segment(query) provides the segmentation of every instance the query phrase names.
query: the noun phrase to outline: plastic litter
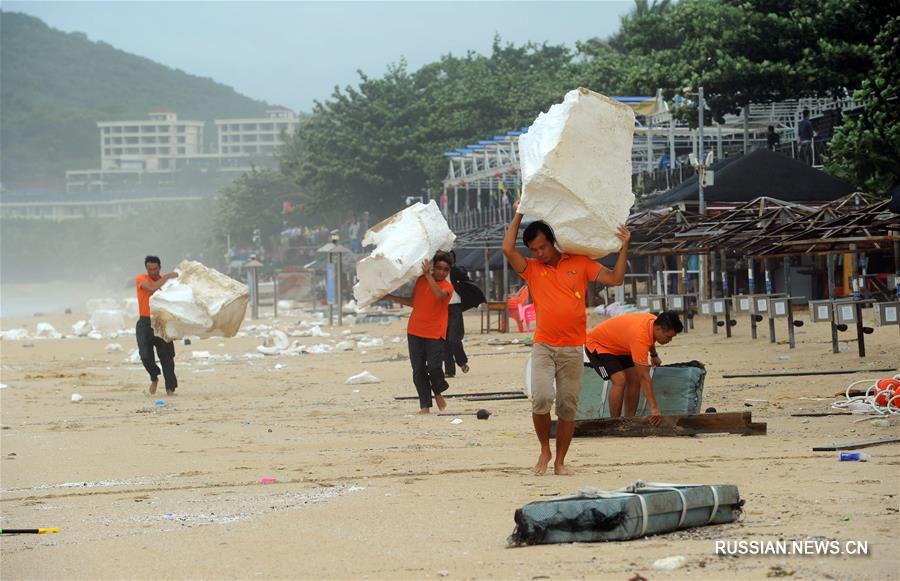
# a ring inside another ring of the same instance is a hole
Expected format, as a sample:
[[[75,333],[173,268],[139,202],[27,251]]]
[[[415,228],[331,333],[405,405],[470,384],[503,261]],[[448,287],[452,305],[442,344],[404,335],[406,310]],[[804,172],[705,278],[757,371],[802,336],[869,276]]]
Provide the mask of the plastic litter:
[[[871,460],[871,456],[867,453],[861,452],[851,452],[841,451],[839,454],[839,461],[851,461],[866,462]]]
[[[213,336],[232,337],[238,332],[244,319],[249,299],[249,291],[247,286],[215,270],[195,261],[182,261],[178,266],[179,278],[167,281],[160,290],[150,297],[151,315],[155,334],[167,340],[179,339],[187,335],[208,338]]]
[[[458,425],[463,423],[463,420],[460,418],[453,418],[453,419],[449,421],[449,423],[454,425]]]
[[[118,343],[110,343],[105,346],[105,348],[106,352],[110,353],[115,352],[122,351],[123,349],[122,345]]]
[[[264,344],[257,347],[257,351],[262,354],[271,356],[280,354],[291,346],[290,340],[287,334],[283,331],[276,329],[264,333]]]
[[[72,332],[75,336],[83,337],[88,335],[92,329],[91,325],[85,320],[80,320],[72,325]]]
[[[30,340],[31,337],[27,330],[23,328],[16,328],[4,332],[0,332],[0,340],[15,341],[23,341]]]
[[[583,88],[566,93],[563,101],[538,116],[527,132],[520,137],[519,148],[522,167],[523,192],[519,207],[520,212],[546,221],[554,230],[557,239],[563,250],[596,258],[618,251],[622,244],[615,235],[618,225],[625,223],[635,199],[631,189],[631,157],[635,115],[629,107],[607,97]]]
[[[51,324],[45,322],[41,322],[36,325],[35,337],[40,338],[46,338],[57,339],[62,338],[62,334],[57,331]]]
[[[352,376],[348,378],[345,382],[345,384],[350,385],[362,384],[381,383],[380,379],[368,371],[364,371],[360,373]]]
[[[192,351],[192,356],[191,354],[192,359],[207,360],[210,358],[210,351]]]
[[[450,251],[456,237],[450,229],[442,213],[433,200],[426,204],[416,203],[367,230],[363,245],[377,245],[371,254],[357,263],[357,274],[359,281],[352,289],[359,308],[366,308],[385,295],[420,276],[422,261],[431,259],[438,250]]]
[[[378,337],[371,337],[369,338],[363,338],[359,340],[357,344],[360,349],[366,349],[370,348],[383,346],[384,342],[382,338]]]
[[[679,555],[656,560],[651,566],[654,570],[669,571],[678,569],[685,565],[687,559],[683,556]]]
[[[71,402],[76,403],[80,402],[84,399],[83,398],[80,394],[76,393],[73,393],[71,397]]]

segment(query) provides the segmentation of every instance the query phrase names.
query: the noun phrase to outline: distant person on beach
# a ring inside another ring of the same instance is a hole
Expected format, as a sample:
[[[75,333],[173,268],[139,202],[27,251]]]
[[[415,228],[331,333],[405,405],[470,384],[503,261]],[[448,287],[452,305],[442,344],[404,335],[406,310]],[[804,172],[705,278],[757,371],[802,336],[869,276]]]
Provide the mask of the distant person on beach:
[[[166,395],[174,395],[177,387],[177,379],[174,368],[175,349],[173,343],[165,341],[154,334],[151,324],[150,309],[150,297],[169,280],[179,277],[176,272],[171,272],[164,275],[160,274],[161,262],[158,256],[148,255],[145,259],[146,274],[139,274],[136,278],[136,287],[139,310],[139,317],[136,327],[136,337],[140,358],[151,379],[149,390],[150,395],[157,393],[158,379],[161,372],[154,355],[154,347],[159,359],[165,381]]]
[[[585,350],[592,366],[600,377],[611,382],[608,398],[611,417],[621,417],[624,400],[624,416],[631,417],[636,413],[641,392],[650,406],[650,423],[656,426],[661,422],[661,415],[653,391],[649,365],[660,366],[662,362],[655,348],[655,344],[665,345],[684,329],[677,312],[666,311],[656,315],[649,313],[634,313],[622,314],[602,322],[588,332]]]
[[[456,254],[452,250],[449,254],[453,262],[449,277],[454,290],[449,306],[448,323],[444,364],[445,376],[451,378],[455,376],[458,365],[464,374],[469,372],[468,357],[465,351],[463,343],[465,333],[463,311],[485,301],[482,292],[473,284],[465,271],[456,265]]]
[[[557,419],[555,475],[569,475],[573,472],[565,466],[565,458],[572,439],[583,374],[583,346],[585,341],[587,320],[585,302],[587,283],[593,281],[613,286],[622,284],[627,266],[627,247],[631,232],[623,225],[619,226],[617,236],[622,244],[614,270],[609,270],[585,256],[561,252],[557,249],[555,236],[549,225],[542,221],[536,221],[528,225],[523,234],[524,245],[531,251],[533,258],[525,258],[516,248],[516,239],[523,216],[514,204],[516,212],[508,228],[503,243],[503,251],[511,266],[527,282],[536,310],[536,324],[531,355],[532,400],[532,420],[541,449],[534,473],[540,475],[545,473],[552,458],[550,446],[551,410],[555,395]]]
[[[802,113],[802,118],[798,125],[797,133],[799,144],[799,153],[800,159],[808,165],[813,165],[814,161],[813,152],[813,141],[815,134],[812,123],[810,120],[810,110],[804,109]]]
[[[449,387],[444,375],[442,367],[445,352],[448,322],[448,308],[453,292],[453,287],[447,279],[452,266],[452,260],[447,253],[438,252],[432,261],[426,260],[422,265],[422,274],[416,281],[413,291],[412,297],[400,297],[389,293],[383,298],[412,308],[407,328],[408,345],[409,355],[413,371],[413,380],[418,394],[421,414],[430,413],[432,405],[432,393],[440,411],[446,409],[446,402],[441,394]]]
[[[776,146],[780,144],[780,135],[775,131],[774,126],[768,126],[766,136],[768,149],[775,150]]]

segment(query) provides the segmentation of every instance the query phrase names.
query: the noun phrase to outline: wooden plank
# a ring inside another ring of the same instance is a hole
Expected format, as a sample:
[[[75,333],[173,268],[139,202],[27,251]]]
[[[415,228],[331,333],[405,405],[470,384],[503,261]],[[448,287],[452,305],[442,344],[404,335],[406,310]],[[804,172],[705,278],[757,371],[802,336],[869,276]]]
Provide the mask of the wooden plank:
[[[841,444],[836,444],[817,446],[812,448],[812,451],[830,451],[851,450],[887,444],[900,442],[900,437],[891,437],[887,438],[854,441]]]
[[[840,370],[819,370],[788,372],[768,372],[740,374],[723,374],[722,378],[747,378],[770,377],[785,377],[804,376],[827,375],[835,375],[861,373],[889,372],[896,371],[896,368],[880,368],[878,369],[862,369]]]
[[[498,391],[494,392],[472,393],[442,393],[443,397],[447,399],[452,398],[458,398],[490,396],[507,396],[518,395],[525,397],[522,391]],[[394,400],[418,400],[418,396],[394,396]]]
[[[745,435],[766,435],[767,424],[752,422],[751,412],[730,412],[689,415],[663,416],[660,425],[654,426],[649,423],[649,417],[627,417],[581,420],[575,422],[575,437],[598,437],[607,436],[614,437],[679,436],[688,436],[707,433],[731,433]],[[551,433],[555,438],[556,425],[555,420],[551,427]]]
[[[462,398],[466,401],[486,401],[509,400],[527,399],[526,395],[520,392],[519,393],[500,395],[479,395],[469,396]]]

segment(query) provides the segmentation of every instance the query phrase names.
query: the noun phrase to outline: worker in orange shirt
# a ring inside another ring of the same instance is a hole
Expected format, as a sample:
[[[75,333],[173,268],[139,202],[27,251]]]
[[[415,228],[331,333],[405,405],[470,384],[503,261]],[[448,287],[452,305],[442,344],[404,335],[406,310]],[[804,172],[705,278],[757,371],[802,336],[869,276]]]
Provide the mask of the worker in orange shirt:
[[[608,398],[611,418],[621,416],[624,401],[624,416],[635,416],[641,392],[650,406],[650,422],[654,425],[659,425],[661,416],[653,391],[649,365],[658,366],[663,364],[654,346],[667,344],[679,333],[683,331],[683,325],[677,312],[666,311],[656,315],[649,313],[631,313],[619,315],[599,324],[588,333],[585,350],[592,366],[603,379],[611,382]]]
[[[627,266],[627,247],[631,232],[623,225],[619,226],[617,236],[623,243],[614,269],[610,270],[585,256],[564,253],[557,250],[555,236],[550,226],[541,220],[528,225],[523,233],[523,242],[534,257],[526,259],[516,248],[516,240],[523,215],[517,211],[508,228],[503,243],[503,251],[511,266],[527,283],[536,309],[536,324],[531,355],[532,401],[532,420],[541,449],[534,473],[544,475],[553,456],[549,444],[551,421],[550,411],[555,397],[557,417],[555,475],[569,475],[573,473],[565,464],[565,458],[572,439],[583,374],[583,350],[587,321],[585,306],[587,283],[593,281],[613,286],[622,284]]]
[[[441,394],[449,387],[443,372],[443,363],[446,346],[446,337],[448,322],[448,307],[454,291],[451,283],[447,280],[452,264],[452,258],[445,252],[438,252],[432,261],[426,260],[422,266],[422,275],[416,280],[412,297],[400,297],[389,293],[384,298],[412,308],[407,328],[409,356],[413,370],[413,380],[418,394],[420,406],[420,415],[430,413],[432,405],[432,393],[440,411],[446,409],[446,402]]]
[[[145,259],[146,274],[139,274],[136,278],[136,287],[139,310],[139,319],[136,325],[136,337],[140,358],[151,379],[149,390],[150,395],[157,393],[158,379],[161,372],[154,355],[154,347],[159,358],[164,378],[167,395],[174,395],[177,387],[177,379],[174,369],[174,359],[175,355],[174,344],[170,341],[166,341],[154,334],[151,324],[150,309],[150,297],[169,280],[179,277],[176,271],[161,275],[161,262],[158,256],[148,255]]]

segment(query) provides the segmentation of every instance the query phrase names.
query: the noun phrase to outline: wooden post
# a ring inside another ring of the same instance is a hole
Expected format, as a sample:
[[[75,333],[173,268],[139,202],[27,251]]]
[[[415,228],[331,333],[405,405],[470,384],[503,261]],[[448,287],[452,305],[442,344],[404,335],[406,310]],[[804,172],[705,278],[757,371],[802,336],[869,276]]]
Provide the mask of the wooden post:
[[[725,318],[726,338],[730,338],[732,334],[730,314],[730,301],[728,301],[729,291],[727,276],[727,262],[725,250],[720,251],[722,298],[725,299]]]
[[[709,253],[709,283],[710,299],[714,299],[717,298],[716,280],[716,253],[714,251]],[[712,324],[713,334],[718,334],[718,318],[716,317],[714,309],[710,308],[712,316]]]
[[[769,301],[771,301],[771,296],[774,292],[774,287],[769,266],[769,260],[766,258],[763,259],[763,264],[766,286],[766,294],[769,295]],[[768,316],[769,335],[770,343],[776,343],[775,322],[771,315]]]
[[[789,348],[793,350],[796,346],[795,335],[793,322],[792,305],[790,299],[791,295],[790,278],[790,261],[789,257],[784,257],[783,262],[784,274],[784,283],[785,293],[788,297],[787,308],[787,318],[789,342]]]
[[[748,295],[752,297],[755,292],[754,265],[754,258],[750,256],[747,257],[748,281]],[[751,338],[755,340],[758,338],[757,323],[756,318],[751,309],[750,316]]]
[[[837,333],[837,328],[835,322],[835,318],[836,314],[834,308],[834,301],[836,297],[835,278],[834,274],[835,264],[835,255],[829,254],[826,259],[829,297],[831,304],[832,315],[830,324],[831,328],[832,350],[834,354],[839,352]]]

